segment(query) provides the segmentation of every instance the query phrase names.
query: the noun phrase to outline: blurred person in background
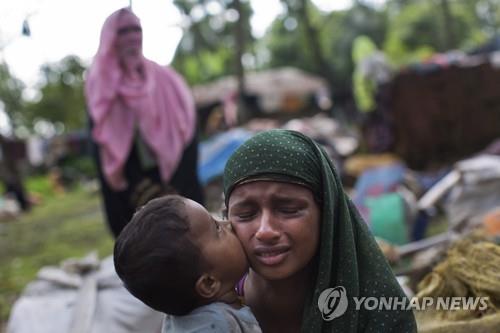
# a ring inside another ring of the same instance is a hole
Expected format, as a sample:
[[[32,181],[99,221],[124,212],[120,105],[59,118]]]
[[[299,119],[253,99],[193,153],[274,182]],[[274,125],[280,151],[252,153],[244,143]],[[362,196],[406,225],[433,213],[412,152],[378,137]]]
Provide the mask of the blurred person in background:
[[[31,207],[31,203],[25,190],[23,182],[21,169],[22,169],[21,163],[26,154],[24,142],[0,135],[0,180],[4,187],[4,194],[13,197],[19,205],[20,209],[25,212],[29,211]]]
[[[360,35],[353,40],[352,57],[355,67],[352,80],[353,84],[353,91],[357,108],[359,112],[357,118],[363,134],[365,147],[369,152],[376,153],[383,153],[391,150],[394,143],[394,139],[391,128],[392,124],[388,115],[388,107],[389,101],[388,90],[388,86],[393,76],[393,69],[384,53],[378,49],[374,42],[368,36]]]
[[[142,50],[142,29],[138,17],[128,8],[122,8],[110,15],[105,21],[101,31],[100,45],[86,76],[85,93],[91,126],[91,138],[109,227],[116,237],[131,218],[135,210],[151,199],[169,193],[177,193],[203,204],[203,193],[197,175],[197,156],[198,146],[194,102],[189,89],[182,77],[171,68],[162,66],[144,57]]]

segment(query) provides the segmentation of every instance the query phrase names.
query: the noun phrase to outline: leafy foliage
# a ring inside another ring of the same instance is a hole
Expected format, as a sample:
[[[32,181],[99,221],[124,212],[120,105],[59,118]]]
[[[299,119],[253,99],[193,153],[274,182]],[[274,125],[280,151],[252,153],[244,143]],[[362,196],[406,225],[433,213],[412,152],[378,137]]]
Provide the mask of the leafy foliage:
[[[182,13],[185,24],[185,33],[178,48],[172,65],[183,74],[188,82],[192,84],[206,82],[225,75],[236,73],[235,51],[237,46],[235,40],[235,30],[238,19],[243,20],[244,37],[247,47],[244,51],[251,54],[254,39],[251,33],[250,18],[252,11],[248,1],[242,1],[241,19],[233,1],[227,0],[174,0],[174,3]]]
[[[396,64],[402,64],[421,60],[436,52],[444,52],[450,49],[466,48],[484,42],[487,37],[485,33],[480,31],[479,20],[474,10],[480,1],[474,1],[461,3],[457,2],[449,2],[448,8],[451,19],[447,27],[444,18],[445,7],[436,1],[420,1],[408,3],[389,20],[389,26],[384,49]],[[452,30],[451,34],[445,32]],[[475,2],[475,6],[470,5]]]
[[[469,50],[485,42],[500,32],[500,6],[495,0],[471,0],[463,1],[441,0],[387,0],[385,5],[374,7],[371,1],[357,0],[347,10],[326,12],[320,10],[309,0],[280,0],[284,10],[275,20],[263,38],[256,40],[252,35],[250,23],[252,9],[250,0],[239,0],[242,10],[238,10],[238,0],[173,0],[183,16],[184,35],[179,45],[172,65],[183,74],[191,85],[207,82],[226,75],[238,74],[239,54],[243,53],[245,70],[257,70],[285,66],[294,66],[322,76],[330,82],[334,91],[349,91],[352,85],[351,80],[354,67],[351,55],[353,40],[360,35],[368,36],[385,52],[393,64],[401,65],[425,59],[436,52],[445,52],[451,49]],[[43,80],[40,84],[38,99],[29,101],[23,99],[24,84],[12,75],[6,63],[0,63],[0,103],[15,128],[23,127],[33,132],[50,130],[58,132],[80,129],[86,125],[82,75],[85,67],[76,56],[69,56],[56,63],[47,64],[42,67]],[[243,28],[242,43],[237,40],[237,27]]]
[[[75,56],[68,56],[57,63],[44,65],[41,70],[43,74],[44,81],[40,90],[40,99],[34,102],[30,102],[26,108],[28,124],[29,128],[34,128],[38,122],[43,121],[54,124],[62,124],[65,130],[73,130],[80,129],[85,126],[86,121],[85,110],[85,104],[83,92],[83,73],[85,68],[80,59]]]
[[[0,65],[0,101],[6,114],[10,121],[12,126],[16,127],[24,123],[23,112],[25,106],[22,98],[22,94],[25,87],[23,83],[12,74],[8,66],[4,61]]]
[[[324,68],[318,67],[318,63],[311,52],[311,48],[307,43],[310,38],[310,34],[302,22],[301,16],[297,7],[296,1],[282,1],[288,4],[288,11],[282,15],[274,22],[266,40],[271,56],[269,67],[288,66],[294,66],[324,76],[328,72],[331,76],[325,77],[332,85],[333,89],[345,89],[350,86],[350,80],[353,67],[351,56],[352,43],[355,37],[361,34],[369,36],[377,42],[381,43],[385,37],[386,21],[385,13],[376,11],[372,8],[359,3],[348,10],[328,13],[322,12],[311,3],[308,7],[308,13],[311,25],[316,29],[321,47],[322,56],[330,70],[326,72]]]

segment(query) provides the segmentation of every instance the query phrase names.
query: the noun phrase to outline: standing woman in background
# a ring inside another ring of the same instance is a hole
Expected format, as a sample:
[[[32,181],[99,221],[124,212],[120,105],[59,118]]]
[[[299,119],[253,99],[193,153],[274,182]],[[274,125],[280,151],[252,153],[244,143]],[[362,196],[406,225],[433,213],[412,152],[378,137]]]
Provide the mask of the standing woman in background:
[[[128,222],[136,209],[152,198],[168,193],[176,192],[203,204],[203,193],[197,177],[197,156],[196,117],[193,98],[186,84],[180,75],[170,68],[161,66],[154,62],[145,58],[142,52],[142,29],[138,17],[128,8],[123,8],[108,16],[102,28],[99,47],[92,64],[88,71],[85,84],[85,94],[91,122],[91,139],[99,176],[108,224],[115,238]]]

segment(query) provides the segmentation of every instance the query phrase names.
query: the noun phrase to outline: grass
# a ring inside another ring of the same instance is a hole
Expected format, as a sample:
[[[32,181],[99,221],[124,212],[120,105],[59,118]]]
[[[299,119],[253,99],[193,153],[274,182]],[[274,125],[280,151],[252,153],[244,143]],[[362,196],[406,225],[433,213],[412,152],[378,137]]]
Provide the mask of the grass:
[[[73,257],[82,257],[93,250],[97,250],[101,258],[111,254],[113,243],[112,238],[104,222],[102,213],[99,193],[92,193],[80,188],[68,193],[50,196],[43,200],[42,204],[36,207],[30,212],[13,221],[0,223],[0,332],[7,321],[12,305],[27,284],[35,278],[38,271],[41,267],[49,265],[58,265],[62,260]]]
[[[35,193],[41,197],[42,199],[51,198],[55,195],[54,187],[51,182],[48,176],[44,175],[39,175],[37,176],[32,176],[27,178],[25,182],[26,191],[30,193]]]

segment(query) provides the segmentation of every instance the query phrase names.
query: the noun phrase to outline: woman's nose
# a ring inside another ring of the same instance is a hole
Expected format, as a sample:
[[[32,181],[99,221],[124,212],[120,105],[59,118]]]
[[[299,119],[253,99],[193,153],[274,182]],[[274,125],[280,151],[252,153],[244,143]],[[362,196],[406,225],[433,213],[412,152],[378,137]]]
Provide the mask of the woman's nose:
[[[271,212],[264,211],[261,216],[260,223],[255,236],[259,241],[264,242],[271,242],[279,239],[280,235],[280,231],[278,227],[278,222],[273,216]]]

